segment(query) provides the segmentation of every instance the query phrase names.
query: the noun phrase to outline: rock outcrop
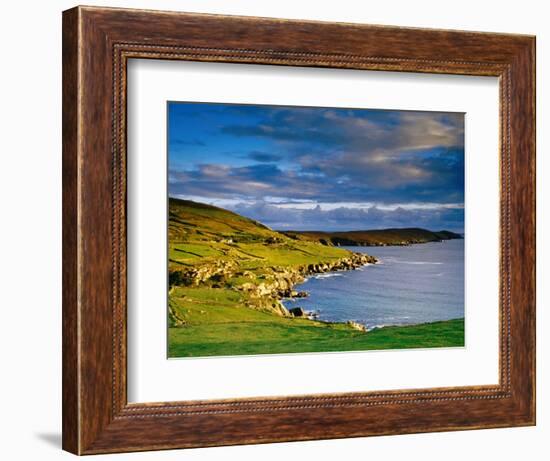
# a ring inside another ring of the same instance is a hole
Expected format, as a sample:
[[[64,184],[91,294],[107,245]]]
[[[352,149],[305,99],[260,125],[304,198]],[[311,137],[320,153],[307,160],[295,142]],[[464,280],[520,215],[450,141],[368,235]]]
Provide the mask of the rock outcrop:
[[[289,308],[289,312],[292,316],[297,317],[304,317],[307,315],[303,308],[299,307],[295,307],[290,309]]]
[[[364,325],[354,321],[350,320],[345,323],[348,325],[352,328],[356,330],[364,332],[368,330],[366,328]]]
[[[237,264],[233,261],[220,259],[213,263],[205,264],[188,269],[175,271],[171,271],[169,275],[169,281],[170,285],[197,286],[208,281],[219,283],[228,277],[234,274],[237,267]]]
[[[248,270],[240,271],[238,265],[232,260],[219,260],[213,263],[170,272],[170,285],[196,286],[207,285],[213,288],[222,288],[231,277],[238,276],[250,280],[231,287],[243,293],[244,303],[247,307],[271,312],[283,316],[292,316],[280,300],[284,298],[298,298],[307,296],[307,292],[293,290],[295,285],[304,282],[307,276],[320,273],[344,270],[352,270],[365,265],[376,263],[378,259],[369,255],[352,252],[350,256],[331,261],[312,264],[305,266],[274,266],[265,268],[261,276],[256,275]]]
[[[249,300],[249,307],[254,307],[258,309],[272,311],[284,316],[288,316],[292,315],[280,301],[284,298],[299,298],[307,296],[307,292],[293,290],[295,285],[304,282],[309,275],[334,271],[347,270],[353,270],[358,268],[367,264],[373,264],[377,262],[376,258],[372,256],[358,253],[353,253],[348,257],[342,258],[338,260],[324,263],[312,264],[307,266],[289,267],[272,267],[270,273],[263,275],[264,279],[259,283],[247,282],[235,288],[246,293]]]

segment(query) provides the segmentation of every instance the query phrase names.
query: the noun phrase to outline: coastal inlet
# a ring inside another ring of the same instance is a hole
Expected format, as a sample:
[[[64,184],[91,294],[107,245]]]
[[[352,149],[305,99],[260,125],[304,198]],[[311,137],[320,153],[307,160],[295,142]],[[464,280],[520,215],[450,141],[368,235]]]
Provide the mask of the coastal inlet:
[[[304,283],[295,286],[297,291],[306,292],[308,296],[300,299],[294,298],[285,299],[284,303],[288,310],[299,309],[315,318],[330,322],[340,322],[351,321],[365,326],[367,330],[392,325],[407,325],[446,320],[464,317],[464,240],[457,239],[448,241],[401,246],[370,247],[366,248],[349,247],[350,250],[362,252],[367,251],[379,259],[379,264],[362,267],[352,272],[336,272],[309,276]]]
[[[419,242],[439,242],[447,237],[420,229],[409,229],[399,233],[368,235],[369,248],[359,247],[345,248],[330,240],[326,234],[321,237],[277,232],[258,222],[220,208],[200,203],[169,198],[169,240],[168,357],[194,357],[220,355],[246,355],[303,352],[343,351],[397,348],[461,346],[464,340],[462,319],[400,327],[389,327],[366,332],[372,320],[358,314],[359,310],[372,311],[368,301],[373,294],[361,291],[362,275],[380,266],[376,252],[385,249],[397,248],[402,251],[431,244],[410,245]],[[352,283],[335,285],[332,295],[323,294],[314,285],[316,281],[337,279],[344,274],[359,277]],[[306,314],[310,311],[319,311],[319,318]],[[382,246],[394,241],[399,247]],[[377,296],[381,298],[385,295],[382,288]],[[397,272],[392,276],[400,278],[404,275]]]

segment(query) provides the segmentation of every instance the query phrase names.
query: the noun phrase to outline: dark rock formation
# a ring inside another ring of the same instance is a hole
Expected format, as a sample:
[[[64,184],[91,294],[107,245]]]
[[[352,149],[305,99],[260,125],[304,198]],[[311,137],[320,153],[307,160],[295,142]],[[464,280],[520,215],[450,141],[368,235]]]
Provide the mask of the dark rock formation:
[[[302,317],[306,316],[306,312],[300,307],[294,307],[289,310],[289,312],[292,316],[297,317]]]

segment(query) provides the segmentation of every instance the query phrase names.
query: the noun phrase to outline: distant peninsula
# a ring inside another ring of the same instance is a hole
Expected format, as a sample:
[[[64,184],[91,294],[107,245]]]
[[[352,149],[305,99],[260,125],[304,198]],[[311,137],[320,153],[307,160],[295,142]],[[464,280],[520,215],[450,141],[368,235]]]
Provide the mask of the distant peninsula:
[[[296,240],[313,241],[329,246],[405,246],[407,245],[442,241],[463,238],[460,234],[446,230],[436,231],[432,231],[420,228],[388,228],[390,229],[370,230],[362,230],[338,232],[312,231],[279,231],[288,237]]]

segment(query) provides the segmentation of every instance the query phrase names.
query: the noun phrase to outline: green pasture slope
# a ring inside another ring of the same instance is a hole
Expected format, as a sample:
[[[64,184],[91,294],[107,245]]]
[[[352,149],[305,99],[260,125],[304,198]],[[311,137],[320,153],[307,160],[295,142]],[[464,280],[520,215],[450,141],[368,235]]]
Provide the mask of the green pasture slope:
[[[200,203],[169,198],[169,270],[175,270],[212,263],[220,259],[235,263],[243,270],[261,271],[276,266],[291,266],[337,260],[350,254],[348,251],[334,247],[327,247],[314,242],[297,241],[270,229],[260,223],[223,209]]]
[[[203,356],[265,354],[300,352],[349,351],[380,349],[451,347],[464,345],[464,319],[402,327],[388,327],[368,332],[359,331],[344,323],[328,323],[279,315],[274,306],[265,305],[265,301],[255,299],[239,288],[244,284],[259,285],[268,281],[274,272],[306,265],[334,262],[350,255],[347,250],[322,244],[317,241],[297,239],[276,232],[257,222],[220,208],[171,198],[169,202],[169,271],[172,282],[169,297],[169,328],[168,357],[199,357]],[[199,283],[182,282],[175,274],[220,264],[221,260],[229,269]]]

